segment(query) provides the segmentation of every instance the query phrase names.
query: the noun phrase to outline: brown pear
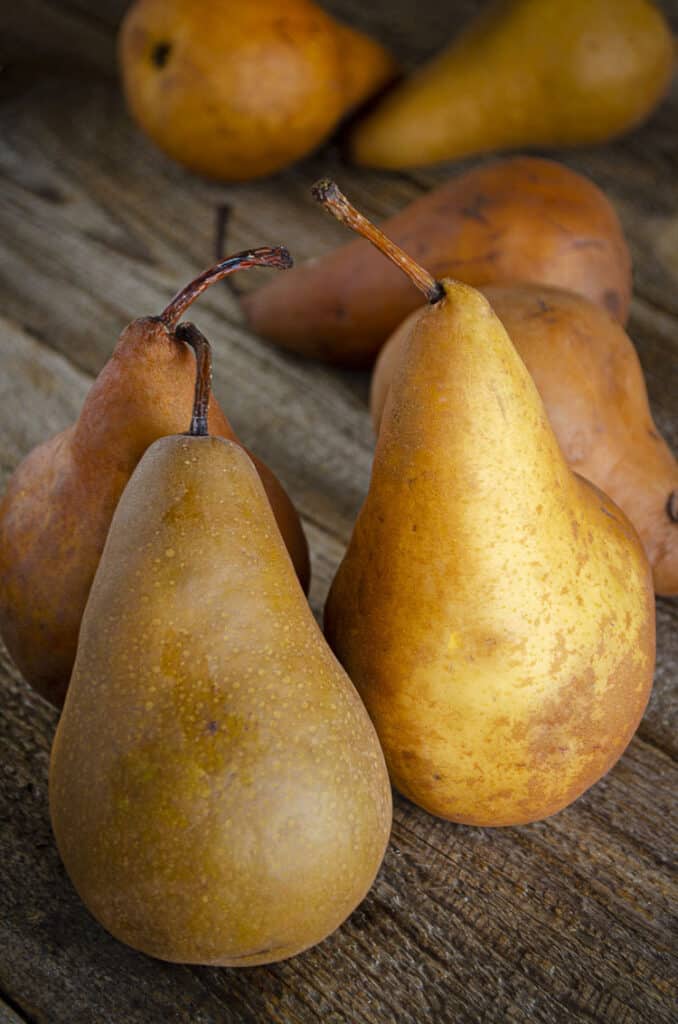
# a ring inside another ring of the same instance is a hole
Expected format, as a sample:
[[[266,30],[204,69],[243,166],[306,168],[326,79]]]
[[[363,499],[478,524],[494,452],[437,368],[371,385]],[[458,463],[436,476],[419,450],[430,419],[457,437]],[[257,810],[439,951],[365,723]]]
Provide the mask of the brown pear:
[[[311,0],[255,0],[135,0],[123,20],[118,46],[125,96],[136,122],[165,153],[195,172],[221,180],[244,180],[274,173],[311,152],[328,137],[342,118],[392,79],[397,66],[385,49],[363,34],[335,20]]]
[[[383,224],[384,231],[398,244],[410,250],[434,277],[450,276],[475,286],[519,280],[546,283],[585,295],[625,324],[631,296],[631,267],[629,253],[618,218],[608,199],[594,183],[563,165],[539,158],[517,157],[475,167],[425,195]],[[340,365],[368,365],[388,337],[409,312],[421,305],[421,296],[410,282],[364,240],[357,240],[299,266],[243,298],[243,307],[253,331],[284,348]]]
[[[606,492],[627,515],[640,536],[652,568],[656,593],[678,595],[678,463],[653,421],[641,366],[634,346],[625,331],[601,309],[580,296],[547,286],[527,285],[488,286],[482,289],[535,381],[553,429],[569,466]],[[414,313],[398,328],[381,351],[372,378],[370,408],[377,433],[391,380],[403,356],[418,312]]]
[[[175,326],[190,304],[208,285],[245,266],[289,266],[291,262],[286,250],[262,248],[227,258],[180,291],[161,315],[134,320],[122,333],[112,355],[93,384],[77,422],[30,452],[14,471],[0,506],[0,633],[25,680],[58,707],[63,701],[73,664],[82,614],[115,508],[128,479],[148,446],[157,438],[180,430],[191,411],[195,370],[193,353],[176,335]],[[253,457],[303,585],[308,585],[309,565],[307,544],[297,513],[276,477],[261,461]],[[238,440],[216,400],[210,405],[210,427],[216,436]]]

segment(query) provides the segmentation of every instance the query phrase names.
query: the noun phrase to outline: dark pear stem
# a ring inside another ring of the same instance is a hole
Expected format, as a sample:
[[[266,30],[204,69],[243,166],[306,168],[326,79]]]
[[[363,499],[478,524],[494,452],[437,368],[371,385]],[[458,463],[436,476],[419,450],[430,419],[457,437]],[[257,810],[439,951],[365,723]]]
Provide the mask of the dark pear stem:
[[[224,258],[225,243],[233,209],[229,204],[221,204],[216,207],[215,232],[214,256],[216,260],[220,260]],[[225,279],[225,285],[239,302],[242,298],[245,289],[238,283],[238,278],[234,276],[230,276]]]
[[[183,323],[176,328],[175,336],[193,348],[196,361],[196,378],[193,409],[191,422],[188,434],[192,436],[208,436],[208,410],[212,378],[212,366],[211,347],[209,342],[199,329],[191,323]]]
[[[321,179],[312,186],[312,196],[339,221],[364,237],[404,272],[424,295],[430,303],[435,303],[444,297],[444,288],[434,277],[372,223],[352,205],[333,180]]]
[[[237,253],[221,261],[202,273],[180,291],[175,296],[158,318],[169,328],[173,328],[190,306],[208,287],[239,270],[254,267],[269,267],[285,269],[293,265],[292,257],[284,246],[262,247]]]
[[[232,213],[232,207],[228,204],[219,204],[216,209],[214,255],[216,260],[222,260],[224,251],[226,234]]]

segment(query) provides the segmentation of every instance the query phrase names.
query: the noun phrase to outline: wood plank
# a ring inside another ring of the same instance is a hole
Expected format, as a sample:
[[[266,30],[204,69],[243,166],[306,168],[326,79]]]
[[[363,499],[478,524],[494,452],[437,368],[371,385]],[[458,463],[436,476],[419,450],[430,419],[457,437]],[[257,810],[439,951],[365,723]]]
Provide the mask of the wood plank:
[[[115,44],[112,30],[119,20],[117,13],[109,12],[109,18],[102,18],[95,5],[90,4],[56,3],[51,0],[25,0],[21,5],[5,4],[3,8],[3,31],[0,37],[0,60],[3,66],[0,94],[5,95],[19,86],[24,87],[30,73],[38,72],[48,63],[72,73],[77,70],[102,72],[109,76],[115,73]],[[9,84],[6,80],[8,68],[12,69]]]
[[[677,974],[669,940],[675,932],[676,885],[672,865],[677,743],[678,601],[658,601],[658,666],[653,696],[636,739],[610,774],[570,808],[545,822],[517,829],[474,829],[444,823],[396,797],[393,840],[374,888],[346,925],[322,945],[282,965],[238,971],[162,964],[115,943],[88,915],[67,880],[50,835],[47,802],[47,763],[57,714],[24,685],[4,652],[0,652],[0,993],[0,1020],[76,1024],[107,1021],[213,1024],[262,1021],[384,1024],[388,1022],[618,1022],[672,1021]],[[179,285],[212,260],[216,211],[230,206],[229,249],[285,239],[300,259],[345,241],[345,231],[314,208],[308,185],[329,170],[371,215],[381,219],[460,168],[450,166],[393,176],[342,165],[336,143],[272,180],[227,187],[197,180],[169,162],[138,134],[123,109],[115,78],[113,34],[126,0],[68,0],[28,0],[11,13],[12,66],[0,89],[0,485],[26,450],[72,421],[121,328],[134,316],[158,311]],[[245,330],[233,292],[222,286],[202,298],[194,316],[215,344],[215,389],[241,435],[278,473],[302,511],[313,554],[312,606],[318,615],[368,484],[373,441],[366,409],[368,375],[343,373],[277,353]],[[553,156],[590,175],[608,191],[620,214],[634,254],[636,287],[630,331],[641,356],[657,423],[677,448],[678,210],[676,119],[678,92],[675,84],[670,98],[641,130],[611,146]],[[391,44],[406,67],[433,52],[451,28],[479,7],[480,0],[424,5],[395,0],[385,6],[330,0],[327,7]],[[678,0],[663,5],[678,29]],[[251,275],[243,287],[255,287],[264,275]]]

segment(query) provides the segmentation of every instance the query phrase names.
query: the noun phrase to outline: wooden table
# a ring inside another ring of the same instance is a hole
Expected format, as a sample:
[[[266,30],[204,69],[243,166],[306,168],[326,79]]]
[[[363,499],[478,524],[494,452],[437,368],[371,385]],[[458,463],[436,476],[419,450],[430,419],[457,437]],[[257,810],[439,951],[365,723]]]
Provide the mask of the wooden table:
[[[672,832],[676,771],[677,603],[659,600],[656,688],[638,734],[617,766],[575,805],[547,821],[526,827],[494,830],[457,826],[434,819],[397,796],[392,844],[369,897],[336,934],[313,950],[281,965],[239,970],[182,967],[148,959],[111,939],[86,912],[64,873],[51,836],[46,799],[48,753],[58,715],[22,682],[6,655],[1,655],[0,741],[0,1023],[212,1024],[234,1021],[311,1022],[465,1022],[676,1021],[676,970],[671,958]],[[212,260],[216,208],[229,205],[228,250],[284,240],[299,259],[346,240],[346,232],[312,206],[308,185],[328,170],[369,214],[381,219],[451,173],[450,167],[396,175],[365,172],[344,165],[332,146],[273,180],[228,187],[202,182],[173,165],[137,133],[123,109],[115,71],[114,36],[124,0],[26,0],[6,7],[0,83],[0,311],[0,469],[3,481],[29,448],[76,419],[84,396],[123,327],[132,317],[158,312],[174,290]],[[303,516],[313,555],[312,605],[318,614],[368,484],[373,441],[366,408],[368,375],[344,373],[284,356],[247,332],[230,290],[219,286],[203,297],[192,315],[215,343],[215,389],[241,436],[281,476]],[[646,126],[614,145],[553,155],[592,177],[612,197],[628,234],[635,264],[635,296],[630,328],[645,369],[655,416],[662,431],[677,447],[678,255],[678,87]],[[337,0],[326,5],[389,43],[407,65],[427,56],[479,2]],[[663,4],[678,29],[678,1]]]

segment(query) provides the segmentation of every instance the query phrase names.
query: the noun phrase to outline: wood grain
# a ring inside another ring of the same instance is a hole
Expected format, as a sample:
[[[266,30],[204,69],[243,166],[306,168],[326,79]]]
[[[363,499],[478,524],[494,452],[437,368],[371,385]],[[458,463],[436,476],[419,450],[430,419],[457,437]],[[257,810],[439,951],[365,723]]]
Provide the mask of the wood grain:
[[[615,769],[576,804],[545,822],[516,829],[475,829],[444,823],[396,797],[393,840],[371,894],[340,930],[318,947],[282,965],[237,971],[170,965],[151,960],[115,942],[91,919],[69,884],[52,841],[47,810],[47,765],[57,714],[27,688],[4,653],[0,657],[0,1023],[44,1024],[278,1022],[282,1024],[420,1022],[669,1022],[675,1020],[676,963],[671,946],[676,927],[676,888],[673,867],[677,741],[678,602],[658,601],[658,657],[654,693],[636,738]],[[123,326],[134,316],[158,312],[173,292],[213,258],[217,209],[229,206],[227,249],[285,241],[300,260],[346,240],[345,230],[317,211],[307,192],[314,179],[329,171],[370,215],[382,219],[458,169],[450,166],[398,175],[359,171],[342,163],[336,143],[272,180],[233,186],[204,183],[169,162],[135,131],[122,105],[115,76],[114,35],[125,0],[25,0],[8,17],[0,93],[0,486],[30,447],[72,422]],[[241,436],[281,477],[303,515],[313,555],[312,605],[318,615],[368,485],[373,441],[366,409],[367,375],[336,371],[283,355],[247,332],[232,291],[222,285],[206,294],[191,314],[215,348],[215,390]],[[635,292],[630,329],[646,373],[654,415],[665,436],[678,448],[678,142],[678,86],[646,126],[611,146],[551,155],[588,174],[606,190],[620,213],[634,256]],[[423,59],[481,3],[423,4],[405,0],[369,5],[353,0],[331,0],[326,7],[391,44],[406,68]],[[678,1],[662,5],[678,29]],[[264,272],[240,278],[243,287],[257,287]]]

